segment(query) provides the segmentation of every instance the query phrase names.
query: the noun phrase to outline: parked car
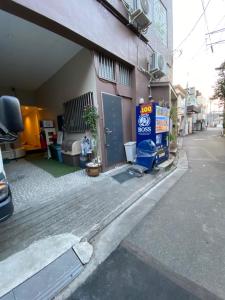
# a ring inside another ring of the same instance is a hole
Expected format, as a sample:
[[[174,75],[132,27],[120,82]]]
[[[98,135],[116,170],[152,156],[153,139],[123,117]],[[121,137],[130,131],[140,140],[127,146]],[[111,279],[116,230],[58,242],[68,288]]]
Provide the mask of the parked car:
[[[6,142],[14,142],[18,137],[17,133],[23,131],[23,126],[22,117],[21,113],[19,100],[17,98],[10,96],[1,96],[0,99],[0,144]],[[1,152],[1,147],[0,150],[0,222],[2,222],[8,218],[12,215],[14,210],[11,193],[4,169],[2,157]]]
[[[3,170],[0,170],[0,222],[2,222],[9,218],[13,213],[14,208],[13,205],[11,193],[10,188],[4,173],[3,174]]]

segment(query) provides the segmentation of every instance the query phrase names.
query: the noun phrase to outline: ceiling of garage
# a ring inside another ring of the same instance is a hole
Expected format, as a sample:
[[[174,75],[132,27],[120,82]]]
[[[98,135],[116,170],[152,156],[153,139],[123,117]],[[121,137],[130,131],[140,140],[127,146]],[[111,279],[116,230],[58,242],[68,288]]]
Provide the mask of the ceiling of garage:
[[[69,60],[80,51],[81,46],[38,26],[0,10],[0,87],[13,87],[18,89],[31,90],[35,90],[39,87],[65,64]]]

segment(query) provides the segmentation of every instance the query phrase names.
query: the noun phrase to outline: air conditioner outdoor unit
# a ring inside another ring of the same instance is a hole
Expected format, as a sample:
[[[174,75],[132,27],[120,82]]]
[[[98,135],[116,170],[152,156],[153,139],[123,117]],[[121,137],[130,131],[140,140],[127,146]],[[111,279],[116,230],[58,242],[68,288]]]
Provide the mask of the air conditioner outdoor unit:
[[[158,53],[159,52],[154,52],[151,58],[151,63],[148,65],[150,66],[149,70],[150,74],[153,74],[155,78],[160,78],[166,75],[167,73],[167,65],[165,59],[162,54]]]
[[[125,0],[129,7],[129,14],[130,22],[137,25],[137,26],[140,30],[144,30],[148,28],[152,22],[151,21],[149,17],[150,9],[150,7],[149,0]]]

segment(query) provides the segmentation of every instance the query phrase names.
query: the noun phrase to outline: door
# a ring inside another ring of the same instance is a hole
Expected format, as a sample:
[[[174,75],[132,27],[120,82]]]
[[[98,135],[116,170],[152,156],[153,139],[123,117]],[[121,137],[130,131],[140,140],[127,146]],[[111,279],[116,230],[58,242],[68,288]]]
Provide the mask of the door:
[[[106,162],[106,167],[112,166],[118,163],[125,161],[125,153],[123,139],[123,131],[122,112],[122,108],[121,97],[103,93],[102,96],[103,101],[104,123],[105,142]]]

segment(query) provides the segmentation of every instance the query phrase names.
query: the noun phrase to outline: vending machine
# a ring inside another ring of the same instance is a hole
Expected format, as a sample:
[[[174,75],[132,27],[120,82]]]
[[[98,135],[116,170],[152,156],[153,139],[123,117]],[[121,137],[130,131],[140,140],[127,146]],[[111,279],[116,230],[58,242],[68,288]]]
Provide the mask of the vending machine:
[[[169,109],[166,107],[162,107],[157,104],[159,103],[152,102],[154,103],[141,104],[136,107],[136,124],[137,146],[137,158],[136,163],[150,170],[152,169],[154,165],[158,165],[169,158]]]

